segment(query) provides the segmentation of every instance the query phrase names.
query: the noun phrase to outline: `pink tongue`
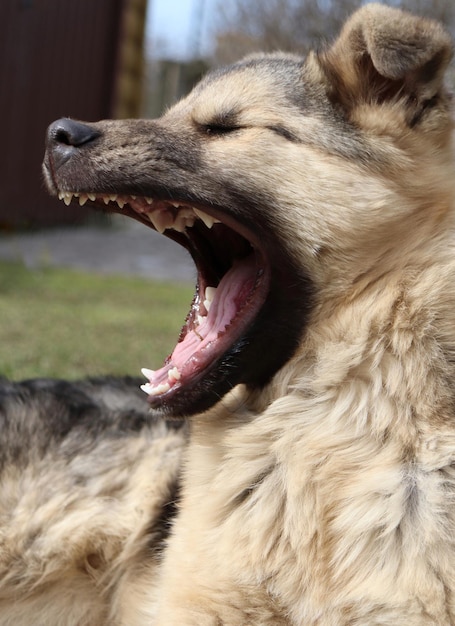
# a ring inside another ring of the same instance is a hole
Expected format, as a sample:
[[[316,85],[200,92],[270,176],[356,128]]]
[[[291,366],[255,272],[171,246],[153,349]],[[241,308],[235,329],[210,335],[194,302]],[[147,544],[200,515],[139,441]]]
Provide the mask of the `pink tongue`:
[[[254,254],[246,259],[235,262],[233,266],[222,279],[217,288],[207,316],[202,318],[201,322],[192,330],[188,331],[183,340],[177,344],[166,366],[154,372],[150,382],[153,387],[169,382],[168,371],[177,368],[180,376],[191,376],[198,368],[208,363],[217,352],[216,343],[219,333],[223,333],[241,309],[252,290],[256,281],[257,271]]]
[[[235,263],[222,279],[217,289],[208,314],[195,329],[188,332],[183,341],[179,342],[173,352],[171,358],[172,364],[181,370],[191,356],[208,346],[212,342],[218,338],[218,334],[226,329],[238,313],[252,289],[256,279],[256,273],[255,260],[253,256],[244,261]]]

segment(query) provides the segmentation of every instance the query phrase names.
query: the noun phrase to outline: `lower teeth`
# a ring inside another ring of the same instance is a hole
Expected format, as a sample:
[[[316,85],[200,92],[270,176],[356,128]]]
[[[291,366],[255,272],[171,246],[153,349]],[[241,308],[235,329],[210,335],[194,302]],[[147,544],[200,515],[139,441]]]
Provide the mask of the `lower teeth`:
[[[159,395],[164,393],[168,391],[170,389],[170,385],[168,383],[164,383],[156,386],[157,387],[153,387],[150,383],[146,383],[140,387],[144,392],[151,396]]]

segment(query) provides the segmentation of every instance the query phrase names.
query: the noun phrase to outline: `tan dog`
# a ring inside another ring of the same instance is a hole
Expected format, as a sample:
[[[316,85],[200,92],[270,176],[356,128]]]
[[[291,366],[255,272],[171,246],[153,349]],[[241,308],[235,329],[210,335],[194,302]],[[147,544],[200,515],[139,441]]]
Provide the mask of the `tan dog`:
[[[162,369],[144,372],[149,380],[144,387],[153,406],[176,416],[190,416],[191,438],[185,459],[181,503],[155,588],[150,584],[156,564],[146,562],[132,594],[117,598],[109,624],[176,626],[387,626],[455,625],[455,325],[454,166],[450,101],[442,80],[452,52],[451,40],[439,24],[371,3],[354,14],[330,49],[306,59],[283,54],[255,56],[210,75],[184,100],[157,121],[110,121],[88,124],[62,119],[50,127],[45,167],[49,188],[69,203],[75,196],[128,214],[179,241],[193,254],[199,273],[197,293],[176,348]]]

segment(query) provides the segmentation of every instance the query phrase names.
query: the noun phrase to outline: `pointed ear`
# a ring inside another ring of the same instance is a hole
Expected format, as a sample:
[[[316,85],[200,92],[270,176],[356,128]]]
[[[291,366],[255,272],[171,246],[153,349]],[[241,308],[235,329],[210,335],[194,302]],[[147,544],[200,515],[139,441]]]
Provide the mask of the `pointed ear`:
[[[416,124],[422,111],[436,100],[443,88],[443,76],[452,56],[452,39],[438,22],[412,15],[406,12],[379,4],[368,4],[356,12],[346,23],[340,35],[331,48],[319,56],[320,65],[329,82],[331,96],[347,107],[362,103],[382,103],[389,100],[405,102],[410,111],[406,119]]]

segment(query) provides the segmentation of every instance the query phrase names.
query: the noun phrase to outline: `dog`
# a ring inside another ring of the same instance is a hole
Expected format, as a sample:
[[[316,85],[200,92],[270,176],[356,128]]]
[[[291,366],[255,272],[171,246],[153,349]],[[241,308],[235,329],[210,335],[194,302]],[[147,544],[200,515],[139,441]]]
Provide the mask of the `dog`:
[[[155,565],[159,563],[178,497],[180,460],[186,437],[184,424],[165,420],[152,415],[144,402],[138,379],[105,377],[80,381],[35,379],[18,383],[0,380],[0,413],[1,433],[0,470],[2,479],[0,490],[1,531],[0,542],[0,624],[37,626],[94,625],[134,622],[135,604],[141,605],[140,597],[134,600],[143,580],[149,594],[153,593]],[[111,620],[113,611],[117,617]]]
[[[79,434],[78,443],[51,465],[52,457],[40,456],[42,481],[34,484],[39,493],[24,493],[18,515],[3,522],[2,563],[11,563],[2,583],[1,624],[118,624],[124,626],[447,626],[455,622],[455,195],[451,97],[443,82],[452,54],[452,41],[440,23],[381,5],[368,3],[352,15],[333,44],[304,58],[284,53],[251,56],[228,68],[212,71],[189,95],[156,120],[130,120],[87,123],[62,118],[48,129],[44,170],[48,189],[68,204],[73,201],[126,214],[183,245],[193,257],[198,273],[196,293],[175,349],[159,370],[143,369],[152,420],[183,419],[190,435],[166,426],[144,446],[135,433],[123,438]],[[175,476],[179,485],[169,535],[160,531],[159,559],[144,549],[151,523],[175,496]],[[23,479],[16,460],[14,478],[3,478],[3,496]],[[56,487],[64,504],[45,509]],[[73,577],[62,566],[62,553],[73,568]],[[104,518],[91,511],[104,505]],[[110,585],[101,585],[106,569]],[[95,530],[90,520],[103,520]]]

